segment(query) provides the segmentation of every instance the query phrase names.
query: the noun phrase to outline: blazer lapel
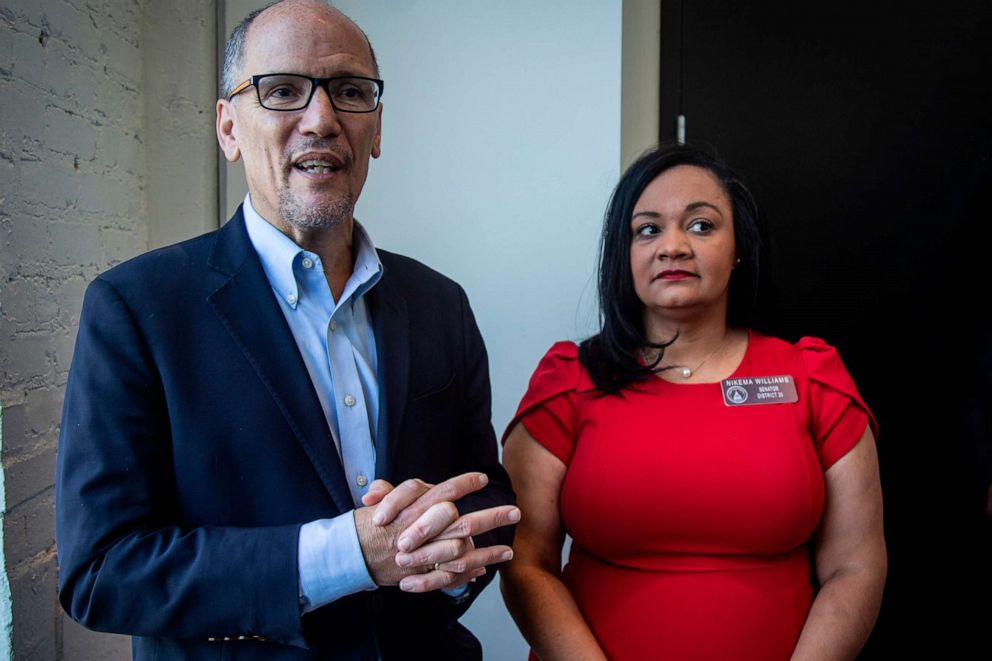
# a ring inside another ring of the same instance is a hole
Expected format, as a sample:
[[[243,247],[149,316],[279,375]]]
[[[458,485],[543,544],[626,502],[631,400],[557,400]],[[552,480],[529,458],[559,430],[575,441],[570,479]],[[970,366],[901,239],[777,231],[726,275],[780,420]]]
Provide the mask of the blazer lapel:
[[[230,221],[218,232],[217,241],[208,263],[213,268],[230,278],[209,296],[208,300],[276,403],[309,458],[341,513],[354,509],[341,462],[319,400],[289,327],[278,305],[247,232],[240,208]]]
[[[390,277],[388,264],[384,264],[383,276],[379,283],[368,292],[367,298],[372,321],[377,353],[377,372],[380,400],[375,442],[376,452],[376,477],[394,482],[392,461],[398,443],[408,392],[410,352],[409,337],[409,316],[406,302]],[[380,258],[385,257],[380,250]]]

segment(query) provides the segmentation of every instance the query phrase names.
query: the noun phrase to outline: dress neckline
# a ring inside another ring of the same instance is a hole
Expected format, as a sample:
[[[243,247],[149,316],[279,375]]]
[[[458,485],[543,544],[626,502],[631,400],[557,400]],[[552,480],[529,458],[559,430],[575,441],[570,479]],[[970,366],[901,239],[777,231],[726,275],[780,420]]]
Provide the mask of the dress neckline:
[[[739,362],[732,372],[724,378],[714,381],[686,383],[671,381],[667,380],[656,375],[652,375],[652,380],[665,385],[663,387],[671,386],[679,388],[698,386],[710,386],[719,385],[722,381],[726,379],[739,377],[749,363],[753,344],[754,334],[750,328],[746,328],[746,344],[745,351]]]

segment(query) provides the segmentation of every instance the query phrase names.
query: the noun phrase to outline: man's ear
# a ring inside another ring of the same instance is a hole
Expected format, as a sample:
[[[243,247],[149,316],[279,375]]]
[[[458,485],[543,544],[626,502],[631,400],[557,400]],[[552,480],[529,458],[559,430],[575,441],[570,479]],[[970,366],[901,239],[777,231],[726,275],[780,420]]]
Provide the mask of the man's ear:
[[[376,131],[373,143],[371,154],[372,158],[379,158],[381,151],[381,125],[382,105],[381,102],[377,111]]]
[[[241,155],[237,141],[235,123],[235,115],[232,102],[225,99],[218,99],[216,106],[216,131],[219,144],[228,161],[234,162],[240,159]]]

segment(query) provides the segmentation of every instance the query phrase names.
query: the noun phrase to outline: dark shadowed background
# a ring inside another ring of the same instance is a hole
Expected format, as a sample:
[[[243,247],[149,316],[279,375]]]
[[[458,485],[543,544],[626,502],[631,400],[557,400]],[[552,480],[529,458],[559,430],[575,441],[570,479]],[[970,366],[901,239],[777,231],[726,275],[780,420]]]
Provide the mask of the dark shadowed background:
[[[939,3],[814,3],[695,1],[662,3],[661,136],[674,140],[677,115],[684,114],[688,141],[715,147],[745,178],[757,198],[768,231],[760,323],[767,331],[793,340],[803,335],[819,335],[837,347],[882,427],[879,441],[890,570],[881,619],[861,658],[887,660],[904,651],[920,658],[980,658],[989,651],[991,545],[988,515],[992,362],[990,351],[990,218],[987,191],[990,180],[990,3],[976,0]]]

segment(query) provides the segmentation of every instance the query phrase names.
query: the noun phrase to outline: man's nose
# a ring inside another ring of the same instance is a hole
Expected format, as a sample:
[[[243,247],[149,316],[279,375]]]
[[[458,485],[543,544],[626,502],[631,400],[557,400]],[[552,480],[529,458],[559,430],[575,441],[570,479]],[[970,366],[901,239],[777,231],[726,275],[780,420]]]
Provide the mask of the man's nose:
[[[338,112],[334,108],[324,86],[320,86],[315,91],[301,118],[299,128],[302,133],[322,136],[334,135],[340,132],[341,128]]]

